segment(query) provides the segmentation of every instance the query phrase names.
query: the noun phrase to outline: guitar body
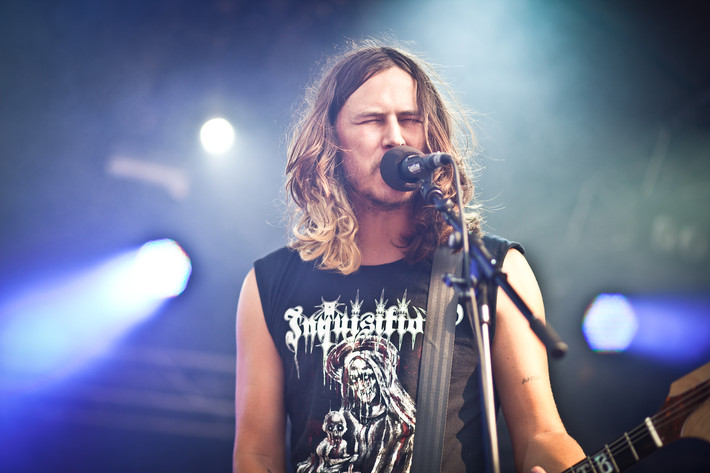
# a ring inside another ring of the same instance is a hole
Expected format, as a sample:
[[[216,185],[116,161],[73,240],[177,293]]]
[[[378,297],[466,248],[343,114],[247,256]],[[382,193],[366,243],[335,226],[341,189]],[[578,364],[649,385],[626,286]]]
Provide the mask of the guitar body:
[[[710,399],[706,399],[701,405],[691,412],[691,413],[682,425],[678,433],[678,437],[691,438],[697,438],[710,442]],[[710,362],[695,370],[687,375],[672,383],[665,406],[697,387],[710,378]]]
[[[710,401],[707,401],[690,415],[688,419],[685,423],[681,432],[681,437],[698,438],[710,442]]]

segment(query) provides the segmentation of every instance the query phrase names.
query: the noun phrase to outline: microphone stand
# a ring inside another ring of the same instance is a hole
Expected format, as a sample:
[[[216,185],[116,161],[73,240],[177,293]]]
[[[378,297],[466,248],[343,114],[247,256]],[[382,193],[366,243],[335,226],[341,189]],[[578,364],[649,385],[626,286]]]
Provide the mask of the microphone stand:
[[[444,199],[442,191],[432,183],[431,172],[423,180],[420,191],[426,202],[431,202],[441,214],[446,222],[453,227],[454,231],[448,245],[454,247],[460,244],[463,251],[462,278],[456,278],[449,274],[442,277],[447,286],[453,287],[457,293],[467,319],[471,322],[480,361],[479,377],[484,425],[483,432],[486,443],[487,472],[500,473],[500,467],[492,372],[492,359],[490,347],[490,322],[488,285],[502,288],[522,314],[527,318],[533,331],[556,359],[560,357],[567,351],[567,346],[552,329],[535,316],[507,281],[506,275],[495,268],[495,262],[488,253],[479,237],[474,237],[471,246],[465,230],[464,210],[462,206],[458,216],[450,199]],[[481,310],[479,315],[474,286],[478,285],[481,298]],[[478,275],[478,281],[474,281],[473,274]],[[496,297],[495,291],[489,297]]]

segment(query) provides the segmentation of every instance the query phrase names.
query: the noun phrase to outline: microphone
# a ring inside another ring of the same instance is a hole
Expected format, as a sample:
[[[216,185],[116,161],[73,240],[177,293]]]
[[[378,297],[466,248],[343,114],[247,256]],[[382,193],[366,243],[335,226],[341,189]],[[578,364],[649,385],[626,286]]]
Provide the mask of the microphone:
[[[425,155],[415,148],[407,146],[398,146],[389,150],[384,154],[380,164],[380,172],[384,181],[392,188],[396,190],[403,191],[415,190],[421,187],[423,178],[426,177],[437,168],[454,161],[450,155],[439,152]]]

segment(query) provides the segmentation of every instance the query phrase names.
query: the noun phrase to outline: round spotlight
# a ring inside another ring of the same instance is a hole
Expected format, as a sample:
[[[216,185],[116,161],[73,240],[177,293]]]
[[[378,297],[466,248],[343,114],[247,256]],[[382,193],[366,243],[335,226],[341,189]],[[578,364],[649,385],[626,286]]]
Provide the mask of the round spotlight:
[[[146,243],[138,250],[133,269],[136,285],[143,292],[150,296],[160,298],[167,298],[176,296],[183,292],[186,286],[192,270],[190,259],[176,242],[170,239],[162,239]]]
[[[625,296],[618,294],[600,294],[595,299],[586,312],[582,327],[585,338],[590,348],[597,352],[618,352],[626,350],[636,335],[638,328],[638,320],[633,308]]]
[[[223,118],[213,118],[204,123],[200,131],[200,140],[203,147],[208,153],[216,155],[223,154],[232,148],[235,140],[235,132],[230,122]]]

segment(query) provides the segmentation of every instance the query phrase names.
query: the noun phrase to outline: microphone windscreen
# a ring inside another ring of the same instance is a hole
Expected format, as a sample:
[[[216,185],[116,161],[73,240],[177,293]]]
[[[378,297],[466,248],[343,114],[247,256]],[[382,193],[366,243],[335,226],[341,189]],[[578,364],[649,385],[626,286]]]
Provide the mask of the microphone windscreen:
[[[384,154],[380,164],[380,172],[383,179],[391,188],[400,191],[409,191],[418,189],[421,185],[421,179],[408,180],[402,177],[399,169],[402,161],[406,158],[412,156],[421,156],[421,152],[415,148],[407,146],[397,146],[389,150]]]

